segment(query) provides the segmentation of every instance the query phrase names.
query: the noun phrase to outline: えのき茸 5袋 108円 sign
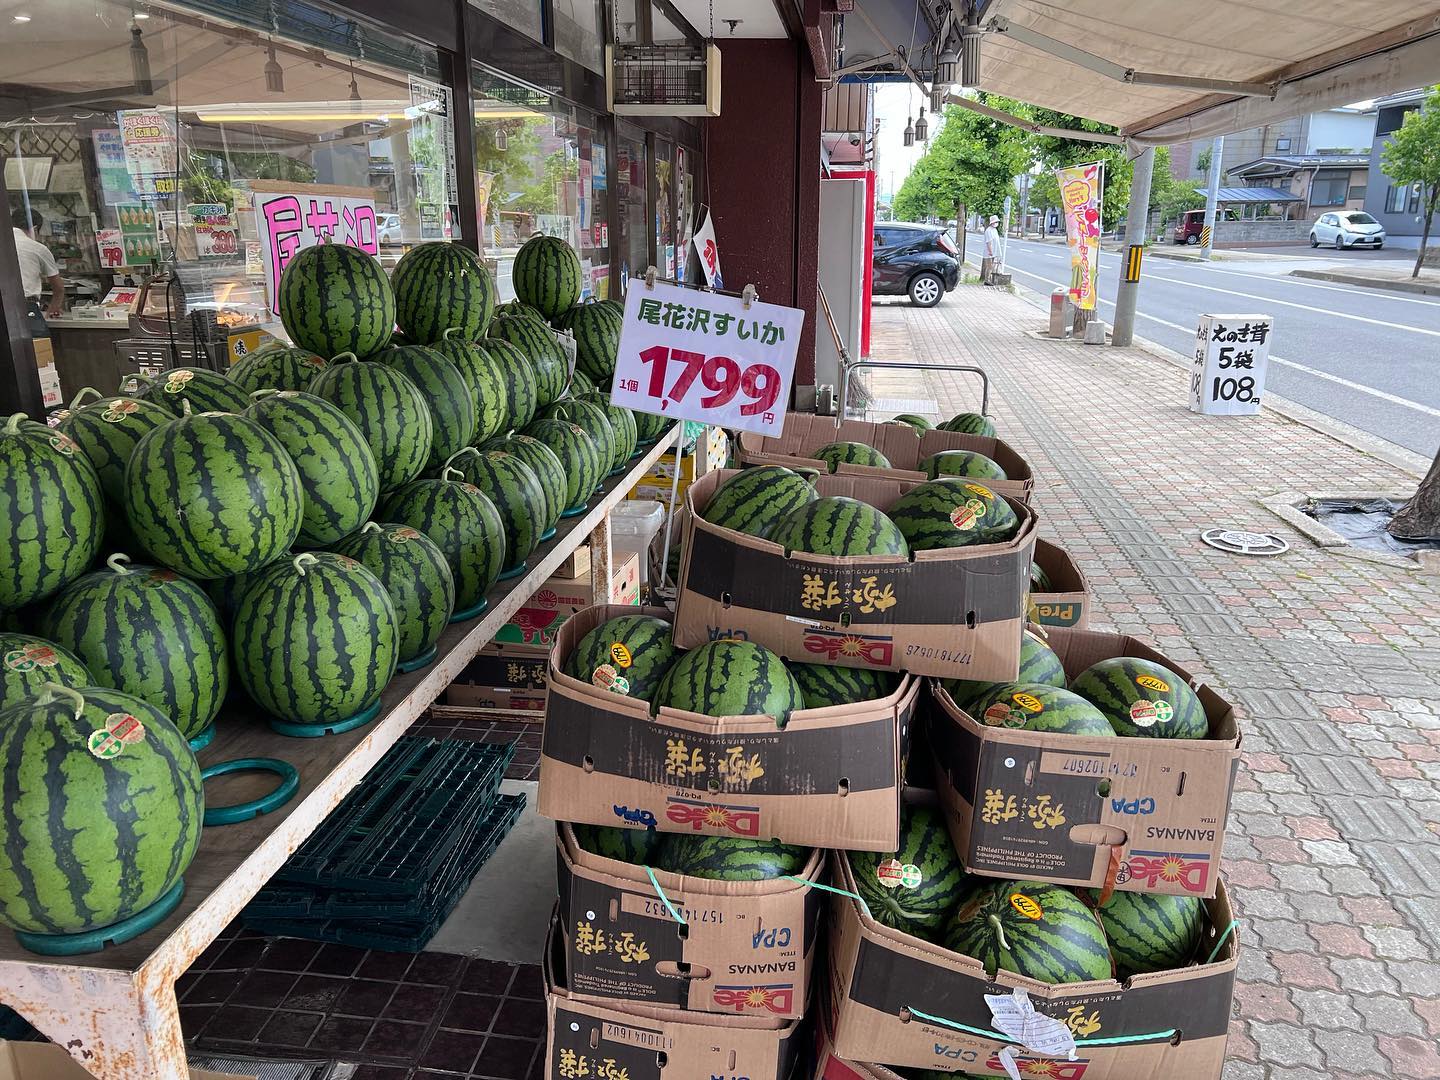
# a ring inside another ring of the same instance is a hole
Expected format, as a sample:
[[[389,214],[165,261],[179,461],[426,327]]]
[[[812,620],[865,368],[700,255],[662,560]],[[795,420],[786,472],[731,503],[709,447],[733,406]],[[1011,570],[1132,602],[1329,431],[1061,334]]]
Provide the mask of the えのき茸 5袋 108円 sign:
[[[612,404],[640,411],[768,435],[781,434],[804,316],[801,310],[753,301],[661,283],[648,286],[636,279],[628,292],[611,397]]]
[[[1267,315],[1228,315],[1205,314],[1200,317],[1192,365],[1189,406],[1191,411],[1208,415],[1255,415],[1260,411],[1269,354],[1272,319]]]

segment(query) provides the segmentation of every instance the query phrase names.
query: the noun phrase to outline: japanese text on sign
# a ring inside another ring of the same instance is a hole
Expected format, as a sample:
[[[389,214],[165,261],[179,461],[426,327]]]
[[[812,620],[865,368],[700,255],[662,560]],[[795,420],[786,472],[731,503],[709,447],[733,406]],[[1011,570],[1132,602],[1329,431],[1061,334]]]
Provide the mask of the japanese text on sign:
[[[1016,794],[1007,794],[996,788],[985,789],[980,815],[982,822],[988,825],[1001,825],[1017,819],[1025,819],[1037,830],[1058,828],[1066,823],[1063,804],[1054,802],[1051,795],[1045,793],[1018,802]]]
[[[605,1058],[579,1053],[572,1049],[564,1048],[559,1051],[556,1067],[556,1074],[564,1080],[581,1080],[581,1078],[596,1078],[596,1080],[629,1080],[628,1068],[619,1066],[614,1058]]]
[[[742,746],[726,747],[723,757],[712,753],[707,758],[699,746],[691,746],[682,738],[667,738],[665,770],[667,776],[685,779],[709,773],[717,777],[721,785],[728,789],[748,790],[752,783],[766,774],[757,752],[746,755]]]
[[[612,954],[622,963],[638,965],[649,960],[650,956],[647,943],[636,938],[633,932],[628,931],[607,933],[602,927],[597,927],[587,920],[578,920],[573,940],[573,947],[578,954],[589,956],[606,953]]]
[[[845,602],[847,597],[841,593],[837,581],[823,578],[820,574],[805,573],[802,578],[801,604],[806,610],[821,611],[828,610]],[[880,588],[876,576],[861,577],[858,586],[849,591],[848,600],[858,606],[859,611],[865,614],[886,611],[897,603],[891,582]]]
[[[801,310],[753,301],[747,308],[741,299],[660,283],[648,288],[637,283],[628,293],[611,400],[616,405],[660,415],[771,435],[781,433],[804,315]]]
[[[256,191],[253,196],[265,281],[273,312],[278,312],[277,282],[284,269],[299,250],[322,243],[343,243],[377,256],[379,251],[374,202],[371,198],[312,191],[300,186],[293,192]]]
[[[1264,315],[1208,315],[1201,316],[1197,331],[1190,384],[1190,410],[1209,415],[1252,415],[1259,412],[1267,368],[1272,325],[1271,317]]]

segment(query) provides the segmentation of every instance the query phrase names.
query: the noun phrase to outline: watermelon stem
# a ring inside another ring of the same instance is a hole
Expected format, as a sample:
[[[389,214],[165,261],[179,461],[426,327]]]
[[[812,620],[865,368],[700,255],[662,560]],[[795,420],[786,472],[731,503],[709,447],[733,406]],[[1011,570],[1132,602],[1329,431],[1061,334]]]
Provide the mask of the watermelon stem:
[[[453,467],[452,462],[463,456],[470,455],[479,456],[479,448],[472,446],[466,446],[447,458],[441,470],[441,479],[447,479],[450,472],[454,472],[463,479],[464,475],[463,470]]]
[[[280,391],[274,388],[261,388],[250,393],[249,397],[253,401],[257,401],[270,395],[279,393]]]
[[[8,419],[5,429],[6,434],[14,434],[18,433],[20,423],[28,418],[26,413],[20,413],[12,414]]]
[[[362,527],[361,532],[382,531],[382,527],[377,523],[373,521],[369,521]]]
[[[353,352],[346,351],[338,354],[331,358],[331,363],[352,362],[358,362],[358,356]]]
[[[87,386],[81,388],[76,394],[70,403],[69,409],[73,410],[79,407],[87,394],[99,399],[104,396],[94,387]]]
[[[70,698],[74,705],[74,718],[78,720],[82,714],[86,704],[84,696],[78,691],[73,688],[54,683],[45,683],[36,699],[39,704],[48,704],[61,697]]]
[[[292,561],[292,565],[298,574],[303,577],[307,572],[307,567],[318,563],[318,557],[312,553],[307,552],[295,557]]]
[[[994,914],[992,914],[987,917],[994,927],[1000,947],[1004,950],[1009,951],[1009,946],[1005,936],[1003,925],[999,917]]]
[[[113,571],[118,574],[128,574],[132,572],[127,565],[131,560],[127,554],[119,552],[115,552],[106,559],[106,565]]]

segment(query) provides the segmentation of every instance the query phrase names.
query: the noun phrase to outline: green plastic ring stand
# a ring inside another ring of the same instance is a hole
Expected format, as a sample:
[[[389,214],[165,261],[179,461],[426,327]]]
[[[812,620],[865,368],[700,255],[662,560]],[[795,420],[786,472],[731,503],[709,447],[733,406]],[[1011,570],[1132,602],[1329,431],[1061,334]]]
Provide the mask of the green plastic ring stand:
[[[28,951],[43,956],[74,956],[102,951],[106,946],[124,943],[151,929],[173,912],[184,895],[184,884],[182,879],[153,904],[128,918],[109,926],[81,932],[65,934],[49,934],[15,931],[16,940]]]
[[[192,752],[197,753],[209,746],[215,736],[215,725],[213,721],[200,732],[187,742]]]
[[[657,437],[656,439],[646,439],[638,440],[637,446],[640,448],[646,448],[652,446],[659,441]],[[634,456],[639,456],[639,452],[637,449],[637,454]]]
[[[568,508],[562,511],[560,516],[563,518],[570,518],[582,515],[588,510],[588,503],[584,503],[575,507]]]
[[[308,724],[291,722],[276,718],[270,718],[270,728],[278,733],[293,737],[304,738],[312,738],[341,733],[352,730],[370,722],[378,716],[381,706],[381,702],[378,697],[373,703],[349,718],[325,724]]]
[[[469,608],[453,613],[448,622],[453,623],[468,621],[480,615],[488,606],[488,598],[482,598],[477,604]]]
[[[272,758],[241,758],[218,763],[202,769],[202,781],[216,777],[242,771],[262,771],[275,773],[281,780],[274,790],[259,798],[232,805],[206,808],[203,821],[205,826],[226,825],[246,821],[279,808],[292,798],[299,786],[299,774],[295,767],[286,762]]]
[[[407,660],[397,663],[397,670],[401,673],[409,673],[429,665],[434,662],[438,654],[438,643]]]
[[[528,563],[523,561],[517,565],[501,571],[498,576],[497,580],[508,580],[522,575],[528,571]]]
[[[623,474],[626,470],[623,464],[611,469],[607,474],[607,477]]]
[[[554,526],[550,526],[541,536],[539,541],[543,543],[554,538],[557,530]]]

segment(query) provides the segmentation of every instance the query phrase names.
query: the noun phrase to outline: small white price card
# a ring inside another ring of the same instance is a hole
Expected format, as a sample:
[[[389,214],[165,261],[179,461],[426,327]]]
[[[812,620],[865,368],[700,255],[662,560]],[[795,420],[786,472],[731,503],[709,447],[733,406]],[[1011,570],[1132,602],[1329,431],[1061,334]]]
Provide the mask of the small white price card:
[[[637,277],[629,285],[611,398],[613,404],[639,411],[778,437],[783,427],[804,315],[802,310],[753,301],[746,307],[742,299],[658,282],[648,287]]]

